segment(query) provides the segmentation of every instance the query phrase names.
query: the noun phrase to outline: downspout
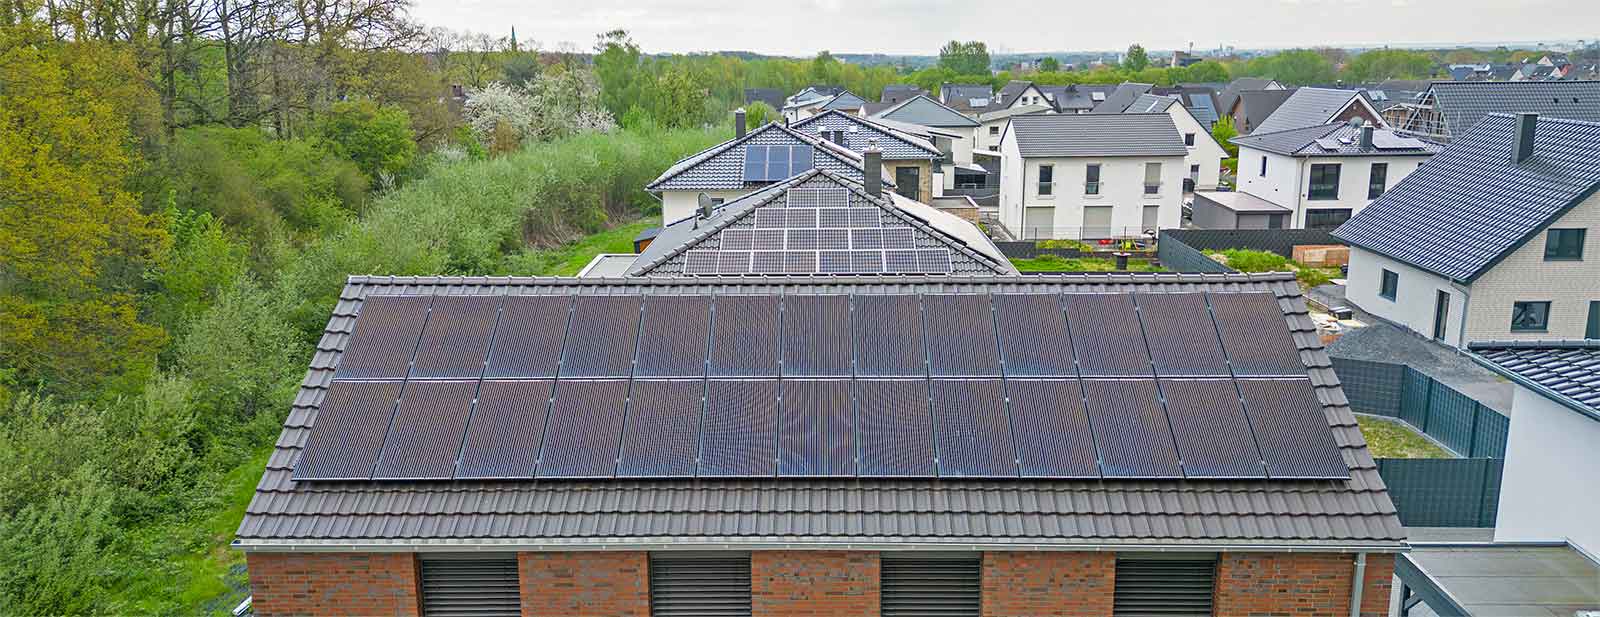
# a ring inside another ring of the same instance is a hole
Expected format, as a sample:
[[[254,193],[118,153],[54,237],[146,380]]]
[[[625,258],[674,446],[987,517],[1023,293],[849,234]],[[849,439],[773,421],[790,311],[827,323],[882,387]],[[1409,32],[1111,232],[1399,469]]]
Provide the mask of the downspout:
[[[1350,605],[1350,617],[1361,617],[1361,607],[1363,596],[1364,577],[1366,569],[1367,552],[1358,552],[1355,557],[1354,564],[1354,578],[1352,586]]]
[[[1470,308],[1470,284],[1464,287],[1459,284],[1452,281],[1452,286],[1462,293],[1463,299],[1463,304],[1458,329],[1457,344],[1453,346],[1458,353],[1465,349],[1467,344],[1466,335],[1466,330]]]

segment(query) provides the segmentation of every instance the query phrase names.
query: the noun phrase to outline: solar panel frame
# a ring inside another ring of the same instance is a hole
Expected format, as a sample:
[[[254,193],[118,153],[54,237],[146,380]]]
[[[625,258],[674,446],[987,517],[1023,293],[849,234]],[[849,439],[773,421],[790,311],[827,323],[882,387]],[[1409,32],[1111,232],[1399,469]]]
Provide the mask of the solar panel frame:
[[[922,296],[921,300],[926,322],[939,324],[926,332],[926,339],[930,376],[998,376],[1002,374],[993,310],[987,295],[963,294],[929,294]]]
[[[1153,376],[1152,364],[1131,294],[1063,294],[1063,301],[1069,323],[1080,376],[1146,377]]]
[[[1101,461],[1102,475],[1107,478],[1182,478],[1183,474],[1169,421],[1155,379],[1125,380],[1106,380],[1086,379],[1081,381]]]
[[[850,215],[850,226],[853,228],[881,228],[882,224],[881,211],[876,207],[853,207],[849,209]]]
[[[411,380],[405,384],[377,462],[371,475],[373,479],[449,480],[453,477],[459,451],[476,395],[477,381],[423,381]]]
[[[1268,476],[1275,479],[1348,479],[1350,471],[1332,434],[1325,407],[1319,400],[1309,379],[1251,379],[1239,378],[1237,383],[1244,402],[1245,411],[1257,439]]]
[[[856,395],[858,443],[858,474],[864,477],[935,477],[937,473],[937,456],[933,436],[928,384],[925,379],[905,380],[867,380],[857,379],[854,385]]]
[[[697,468],[701,425],[705,407],[705,383],[701,380],[635,379],[631,382],[620,448],[617,455],[615,477],[694,477]]]
[[[885,250],[884,255],[885,271],[899,273],[915,273],[919,271],[916,250]]]
[[[807,274],[816,273],[818,268],[818,254],[814,251],[787,251],[784,253],[785,261],[784,274]]]
[[[802,228],[813,229],[818,226],[818,213],[817,209],[811,208],[790,208],[773,210],[785,214],[785,227],[792,228]]]
[[[434,299],[427,325],[423,330],[410,375],[410,379],[478,379],[484,372],[502,300],[502,296],[442,296]]]
[[[950,273],[953,269],[951,254],[948,249],[918,249],[917,254],[917,266],[918,272],[934,274],[943,274]]]
[[[460,479],[528,478],[533,476],[543,437],[555,379],[507,381],[485,380],[480,383],[475,406],[466,428],[454,477]]]
[[[700,249],[685,251],[684,258],[684,273],[690,275],[710,275],[717,273],[719,256],[717,251]]]
[[[1077,377],[1072,339],[1059,294],[993,294],[990,301],[994,307],[999,342],[1005,374],[1009,377],[1026,376],[1050,376]]]
[[[832,228],[847,229],[851,227],[850,213],[850,209],[846,208],[832,207],[834,208],[821,208],[818,212],[818,226],[824,228]]]
[[[1185,475],[1190,478],[1233,479],[1258,479],[1266,477],[1265,468],[1250,425],[1240,401],[1238,391],[1231,379],[1188,380],[1161,379],[1160,383]]]
[[[853,272],[853,267],[850,251],[820,251],[818,259],[818,272],[826,274],[847,274]]]
[[[785,296],[782,300],[782,357],[781,372],[784,377],[850,377],[852,373],[852,342],[850,297],[840,295],[820,295],[816,296]]]
[[[1230,376],[1229,367],[1210,315],[1204,293],[1176,293],[1146,294],[1142,293],[1134,296],[1156,373],[1164,377],[1179,376]]]
[[[753,244],[754,250],[778,251],[785,248],[785,229],[753,229]]]
[[[713,377],[776,377],[779,373],[782,347],[781,310],[780,298],[776,296],[740,296],[728,295],[718,297],[714,300],[708,374]]]
[[[643,299],[638,296],[610,296],[576,295],[567,336],[577,344],[565,346],[560,371],[561,377],[629,377],[635,359]]]
[[[340,355],[334,379],[399,379],[407,377],[433,300],[433,296],[369,296],[361,302],[349,343]]]
[[[395,381],[383,382],[336,381],[331,384],[320,406],[305,449],[295,465],[294,478],[298,480],[310,479],[329,480],[365,480],[371,477],[387,435],[402,387],[402,382]]]
[[[777,379],[747,380],[712,379],[706,383],[706,403],[701,430],[697,477],[774,477],[778,471],[777,443],[779,408],[779,384]]]
[[[712,300],[710,296],[675,296],[651,295],[646,297],[638,339],[636,365],[633,372],[634,378],[671,377],[704,377],[706,371]]]
[[[1002,379],[990,379],[934,379],[930,381],[934,441],[937,454],[938,476],[943,477],[1019,477],[1019,468]]]
[[[590,380],[562,379],[556,382],[534,475],[539,478],[609,478],[615,475],[623,428],[629,381],[624,379]]]
[[[568,296],[507,296],[501,306],[501,316],[497,325],[484,374],[486,378],[535,378],[554,377],[559,369],[574,300]]]
[[[870,229],[853,229],[850,231],[851,243],[852,250],[883,250],[883,229],[872,228]]]
[[[1207,299],[1211,306],[1218,332],[1233,373],[1237,376],[1307,376],[1307,368],[1301,357],[1277,298],[1269,293],[1207,293]]]
[[[777,442],[778,475],[784,477],[850,477],[856,475],[857,454],[856,443],[856,415],[851,380],[787,379],[782,380]]]
[[[895,227],[893,228],[886,228],[882,230],[883,238],[883,243],[882,247],[886,250],[912,250],[916,249],[915,238],[915,233],[910,227]]]
[[[822,250],[846,250],[850,248],[850,243],[847,229],[818,229],[816,236],[817,249]]]
[[[1020,476],[1032,478],[1101,478],[1095,434],[1084,403],[1080,382],[1075,379],[1015,379],[1007,377],[1005,384],[1009,411],[1015,441]]]
[[[762,182],[767,180],[767,162],[769,146],[759,145],[745,145],[745,158],[743,172],[743,181],[748,182]]]
[[[852,319],[855,335],[855,376],[899,377],[910,376],[926,377],[928,373],[928,359],[919,297],[915,295],[857,295],[852,297]]]

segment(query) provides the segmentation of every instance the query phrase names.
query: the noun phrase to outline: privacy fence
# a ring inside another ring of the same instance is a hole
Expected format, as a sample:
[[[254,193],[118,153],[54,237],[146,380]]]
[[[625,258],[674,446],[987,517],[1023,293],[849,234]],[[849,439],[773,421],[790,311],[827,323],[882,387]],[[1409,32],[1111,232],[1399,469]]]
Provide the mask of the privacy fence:
[[[1170,271],[1183,272],[1220,273],[1233,272],[1234,270],[1210,258],[1195,248],[1182,241],[1179,235],[1174,232],[1179,230],[1162,230],[1157,245],[1157,255],[1162,265]]]
[[[1161,232],[1162,245],[1169,239],[1174,239],[1198,251],[1220,251],[1228,249],[1245,249],[1272,252],[1288,258],[1293,258],[1293,247],[1305,245],[1343,245],[1342,241],[1335,239],[1327,230],[1289,229],[1251,229],[1235,230],[1213,229],[1168,229]]]

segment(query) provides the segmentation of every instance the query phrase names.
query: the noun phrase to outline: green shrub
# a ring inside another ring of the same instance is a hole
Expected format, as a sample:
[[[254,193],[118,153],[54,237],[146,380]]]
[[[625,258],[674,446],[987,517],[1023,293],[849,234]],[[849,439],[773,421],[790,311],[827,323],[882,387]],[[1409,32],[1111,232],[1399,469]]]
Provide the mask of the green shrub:
[[[412,137],[410,118],[404,110],[393,106],[381,106],[369,99],[336,102],[318,126],[318,135],[329,144],[329,150],[343,158],[351,161],[377,186],[385,182],[398,182],[411,166],[418,149]]]
[[[1036,247],[1046,249],[1059,249],[1076,250],[1086,252],[1093,252],[1096,248],[1082,241],[1063,239],[1054,239],[1050,240],[1040,240],[1035,243]]]
[[[1265,251],[1238,249],[1229,249],[1222,252],[1228,266],[1241,272],[1278,272],[1291,270],[1288,259],[1280,255]]]
[[[1327,284],[1336,276],[1337,270],[1331,271],[1327,269],[1302,266],[1295,264],[1298,268],[1296,276],[1301,285],[1308,289]]]

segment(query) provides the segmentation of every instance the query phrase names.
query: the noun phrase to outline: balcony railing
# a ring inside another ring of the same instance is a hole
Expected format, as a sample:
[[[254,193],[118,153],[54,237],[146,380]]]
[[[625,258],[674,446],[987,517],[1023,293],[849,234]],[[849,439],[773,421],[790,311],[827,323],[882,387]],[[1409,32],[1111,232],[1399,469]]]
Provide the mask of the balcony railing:
[[[1084,195],[1098,195],[1100,192],[1101,182],[1095,181],[1090,182],[1085,182],[1084,189]]]
[[[1154,195],[1159,194],[1162,183],[1154,183],[1146,182],[1143,186],[1145,195]]]
[[[1054,186],[1054,182],[1038,182],[1038,188],[1037,186],[1038,195],[1043,196],[1049,196],[1053,195]]]

